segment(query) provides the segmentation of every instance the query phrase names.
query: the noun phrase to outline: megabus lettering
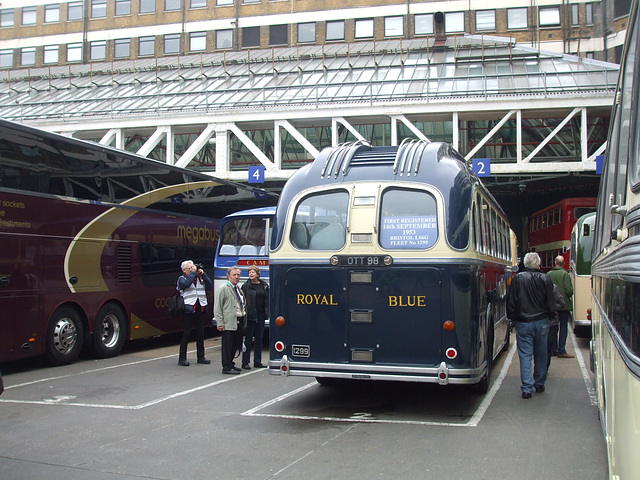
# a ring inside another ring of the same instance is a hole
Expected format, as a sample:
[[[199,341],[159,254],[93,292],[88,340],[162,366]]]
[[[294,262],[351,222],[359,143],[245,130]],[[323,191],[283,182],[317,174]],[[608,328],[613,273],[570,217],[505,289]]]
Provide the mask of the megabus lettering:
[[[219,234],[218,230],[207,227],[194,227],[182,225],[177,226],[177,237],[180,239],[189,239],[195,246],[202,241],[207,242],[217,242]]]
[[[426,296],[422,295],[418,295],[410,296],[411,295],[403,296],[397,296],[389,295],[389,307],[426,307]]]
[[[297,305],[320,305],[337,306],[339,303],[334,302],[333,295],[307,294],[297,294]]]

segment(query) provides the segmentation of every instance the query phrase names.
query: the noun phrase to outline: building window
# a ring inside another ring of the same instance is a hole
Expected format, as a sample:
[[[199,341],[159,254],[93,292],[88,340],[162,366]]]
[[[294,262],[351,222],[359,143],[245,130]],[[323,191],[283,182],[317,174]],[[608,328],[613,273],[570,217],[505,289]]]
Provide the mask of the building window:
[[[22,25],[35,25],[37,22],[37,12],[36,7],[22,7]]]
[[[72,44],[67,44],[67,62],[78,62],[82,60],[82,43],[76,43]]]
[[[429,35],[434,33],[434,18],[433,14],[424,14],[420,15],[414,15],[414,35]]]
[[[69,2],[67,5],[67,21],[81,20],[83,17],[83,2],[79,1],[74,2]]]
[[[243,3],[244,4],[261,3],[261,0],[243,0],[242,4]]]
[[[130,58],[130,39],[116,39],[114,42],[114,58]]]
[[[13,66],[13,50],[9,49],[7,50],[0,50],[0,68],[12,68]]]
[[[220,30],[216,31],[216,49],[227,49],[232,48],[233,44],[233,30],[229,29],[227,30]]]
[[[45,23],[56,23],[60,21],[60,7],[57,3],[56,5],[45,5],[45,20],[44,18]]]
[[[259,25],[254,27],[246,27],[242,28],[242,48],[259,47],[260,45],[260,29]]]
[[[206,8],[207,6],[207,0],[190,0],[190,8]]]
[[[13,27],[14,25],[14,10],[12,9],[3,9],[1,10],[0,11],[0,27]]]
[[[528,27],[528,10],[525,6],[525,8],[511,8],[507,10],[507,29],[522,29]]]
[[[57,64],[59,60],[59,45],[50,45],[48,46],[44,46],[44,53],[43,60],[44,64]]]
[[[35,47],[28,47],[26,48],[22,48],[21,53],[21,65],[26,66],[31,66],[35,65],[36,49]]]
[[[560,11],[559,7],[540,7],[539,10],[539,26],[543,27],[556,26],[560,26]]]
[[[155,55],[155,36],[149,36],[145,37],[139,37],[139,56],[148,56]]]
[[[107,15],[107,0],[91,0],[91,18],[105,18]]]
[[[168,34],[164,36],[164,53],[169,54],[180,53],[180,40],[181,34]]]
[[[164,10],[167,11],[174,11],[181,10],[181,0],[164,0]]]
[[[404,17],[400,16],[393,17],[384,17],[384,37],[400,37],[404,36]]]
[[[106,57],[106,41],[94,41],[90,43],[90,60],[104,60]]]
[[[326,21],[326,40],[328,41],[345,40],[345,25],[344,21]]]
[[[131,0],[116,0],[115,7],[115,15],[119,16],[120,15],[130,15],[131,13]]]
[[[477,10],[476,13],[476,31],[481,31],[496,30],[496,14],[495,10]]]
[[[593,3],[586,3],[585,6],[585,24],[588,25],[592,25],[594,24],[593,13]]]
[[[225,6],[232,5],[234,4],[234,0],[216,0],[216,5],[219,6]]]
[[[269,25],[269,46],[282,45],[288,45],[288,25]]]
[[[355,22],[355,38],[358,39],[369,38],[373,38],[374,34],[374,23],[373,19],[357,19]]]
[[[298,24],[297,35],[297,43],[314,43],[316,40],[316,23],[314,22],[312,23],[302,23]]]
[[[155,11],[155,0],[140,0],[139,11],[141,13],[154,13]]]
[[[571,25],[573,26],[577,26],[580,24],[579,15],[579,4],[572,4],[571,7]]]
[[[189,39],[189,51],[206,51],[206,32],[191,32]]]
[[[445,15],[445,32],[448,33],[464,32],[465,26],[464,12],[447,12]]]

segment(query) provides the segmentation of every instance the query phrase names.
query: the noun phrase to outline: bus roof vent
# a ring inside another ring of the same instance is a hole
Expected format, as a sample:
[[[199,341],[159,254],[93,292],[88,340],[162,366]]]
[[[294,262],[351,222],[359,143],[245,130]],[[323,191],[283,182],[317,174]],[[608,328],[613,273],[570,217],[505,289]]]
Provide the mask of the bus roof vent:
[[[410,176],[413,170],[413,175],[417,176],[419,169],[421,159],[425,149],[430,142],[427,140],[418,140],[405,138],[397,150],[393,167],[393,174],[405,175]]]
[[[357,151],[363,148],[372,149],[370,142],[359,140],[357,141],[343,144],[336,147],[329,153],[321,172],[321,178],[329,178],[333,175],[336,179],[338,176],[341,169],[343,174],[345,176],[353,158]]]

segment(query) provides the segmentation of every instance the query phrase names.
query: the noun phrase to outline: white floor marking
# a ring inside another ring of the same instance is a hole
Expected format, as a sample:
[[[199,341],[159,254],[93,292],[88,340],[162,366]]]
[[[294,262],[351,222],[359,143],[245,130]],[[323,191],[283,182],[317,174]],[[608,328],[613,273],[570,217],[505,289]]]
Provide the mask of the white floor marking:
[[[593,406],[597,406],[597,397],[596,392],[590,377],[584,361],[583,357],[576,340],[575,334],[571,331],[571,336],[572,342],[574,349],[575,355],[580,367],[591,405]]]

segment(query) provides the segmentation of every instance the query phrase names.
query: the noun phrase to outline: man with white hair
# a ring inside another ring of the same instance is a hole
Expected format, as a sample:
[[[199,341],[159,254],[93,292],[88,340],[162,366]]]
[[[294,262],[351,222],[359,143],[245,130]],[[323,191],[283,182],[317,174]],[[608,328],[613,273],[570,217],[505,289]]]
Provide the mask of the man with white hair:
[[[544,392],[547,373],[547,340],[550,320],[556,309],[553,290],[553,284],[550,278],[540,270],[540,257],[535,251],[525,254],[524,261],[524,271],[518,273],[512,280],[507,299],[507,315],[515,323],[517,346],[520,363],[520,369],[522,398],[527,399],[531,397],[534,390],[539,393]],[[532,375],[532,360],[534,365]]]

